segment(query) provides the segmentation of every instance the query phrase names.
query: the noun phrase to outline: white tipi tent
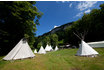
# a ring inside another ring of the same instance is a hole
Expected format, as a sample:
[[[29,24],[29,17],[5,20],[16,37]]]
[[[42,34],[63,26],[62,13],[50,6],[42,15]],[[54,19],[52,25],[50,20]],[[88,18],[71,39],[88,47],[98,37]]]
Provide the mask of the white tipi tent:
[[[51,51],[54,49],[50,46],[52,45],[49,46],[50,50]]]
[[[37,52],[40,54],[46,54],[46,53],[45,49],[41,46],[40,50]]]
[[[37,53],[37,50],[35,48],[34,53]]]
[[[80,47],[79,46],[79,50],[78,50],[76,55],[81,56],[97,56],[95,55],[100,54],[96,51],[86,43],[85,43],[82,39]]]
[[[7,60],[14,60],[19,59],[30,58],[31,56],[31,58],[35,56],[28,44],[26,40],[27,39],[21,39],[17,45],[2,59]]]
[[[55,48],[55,51],[59,50],[58,49],[57,45]]]
[[[47,44],[45,48],[45,51],[50,51],[51,50],[49,45]]]

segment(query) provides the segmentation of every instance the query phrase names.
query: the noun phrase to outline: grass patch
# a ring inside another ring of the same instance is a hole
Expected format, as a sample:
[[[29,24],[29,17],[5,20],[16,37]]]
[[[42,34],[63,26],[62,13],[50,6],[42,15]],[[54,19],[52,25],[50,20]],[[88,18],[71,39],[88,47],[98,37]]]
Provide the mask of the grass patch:
[[[83,57],[75,56],[76,53],[78,49],[67,49],[55,51],[49,52],[46,54],[45,55],[41,54],[36,54],[36,57],[34,59],[30,59],[18,60],[12,62],[10,61],[0,61],[0,70],[104,70],[104,48],[95,48],[95,50],[97,50],[100,54],[99,56],[95,58],[87,57]],[[4,57],[0,57],[1,60]]]

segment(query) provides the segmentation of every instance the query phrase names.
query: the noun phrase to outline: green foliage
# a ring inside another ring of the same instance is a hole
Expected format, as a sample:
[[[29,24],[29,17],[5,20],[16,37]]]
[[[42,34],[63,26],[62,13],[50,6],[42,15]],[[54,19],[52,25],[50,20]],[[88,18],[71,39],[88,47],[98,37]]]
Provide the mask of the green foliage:
[[[58,46],[58,38],[57,34],[51,34],[50,36],[51,40],[51,44],[53,47]]]
[[[68,27],[65,29],[65,38],[64,42],[67,43],[71,43],[72,45],[74,41],[72,40],[75,40],[73,36],[75,36],[73,34],[72,25]]]
[[[46,37],[43,37],[42,41],[41,39],[44,49],[48,43],[49,46],[50,44],[50,36],[45,36]]]
[[[42,45],[42,43],[40,41],[37,46],[38,51]]]
[[[54,48],[57,44],[58,47],[58,38],[57,34],[49,34],[51,35],[42,36],[38,38],[37,37],[37,42],[35,42],[35,46],[37,46],[39,46],[37,45],[41,43],[41,45],[45,48],[47,44],[50,45],[52,45]],[[37,48],[38,48],[39,47],[37,47]]]
[[[59,42],[58,40],[58,44],[64,44],[64,40],[60,40]]]
[[[27,40],[29,37],[29,35],[28,34],[24,34],[24,36]]]
[[[101,10],[104,10],[104,4],[101,4],[100,6]]]
[[[46,36],[44,39],[44,40],[47,40],[45,41],[47,44],[50,45],[50,37],[49,36]],[[44,41],[43,41],[44,42]],[[47,42],[46,41],[47,41]]]
[[[0,51],[3,53],[0,53],[1,54],[5,54],[9,52],[17,43],[20,39],[26,37],[24,38],[28,38],[28,39],[29,44],[32,48],[35,41],[34,36],[35,36],[34,32],[36,31],[36,24],[39,24],[39,20],[42,14],[42,13],[38,11],[37,7],[35,6],[36,2],[20,1],[7,1],[3,2],[4,1],[0,2],[0,10],[1,8],[0,15],[0,46],[1,50]],[[5,49],[6,47],[6,51]]]

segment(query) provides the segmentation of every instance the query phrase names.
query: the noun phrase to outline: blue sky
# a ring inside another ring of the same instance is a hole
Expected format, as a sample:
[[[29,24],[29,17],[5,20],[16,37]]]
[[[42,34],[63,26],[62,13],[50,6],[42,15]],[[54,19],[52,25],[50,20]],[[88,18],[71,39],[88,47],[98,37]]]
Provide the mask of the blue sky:
[[[50,31],[51,30],[55,27],[65,24],[69,22],[75,21],[79,19],[83,16],[83,13],[91,13],[89,12],[93,9],[95,9],[99,8],[99,5],[103,3],[104,3],[104,2],[98,1],[37,1],[36,6],[40,11],[44,13],[44,14],[39,21],[40,23],[41,24],[37,26],[36,36],[38,36]]]

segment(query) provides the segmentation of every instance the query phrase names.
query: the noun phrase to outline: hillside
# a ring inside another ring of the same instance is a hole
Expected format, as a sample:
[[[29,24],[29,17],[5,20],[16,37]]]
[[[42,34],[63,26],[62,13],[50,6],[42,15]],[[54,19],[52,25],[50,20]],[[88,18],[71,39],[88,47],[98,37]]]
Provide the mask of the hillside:
[[[65,43],[64,44],[65,40],[65,36],[66,28],[71,26],[74,22],[69,22],[71,23],[67,23],[58,27],[55,28],[48,32],[43,34],[44,35],[39,36],[36,38],[36,42],[34,44],[34,48],[40,49],[38,48],[42,45],[43,45],[44,49],[47,44],[51,44],[54,48],[57,44],[59,46],[60,45],[64,45]]]
[[[54,28],[50,31],[46,33],[44,33],[44,34],[39,36],[39,37],[42,36],[51,34],[56,33],[56,32],[65,30],[67,27],[73,24],[73,22],[68,22],[70,23],[67,23],[58,27]]]

